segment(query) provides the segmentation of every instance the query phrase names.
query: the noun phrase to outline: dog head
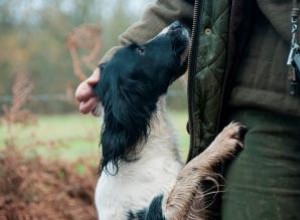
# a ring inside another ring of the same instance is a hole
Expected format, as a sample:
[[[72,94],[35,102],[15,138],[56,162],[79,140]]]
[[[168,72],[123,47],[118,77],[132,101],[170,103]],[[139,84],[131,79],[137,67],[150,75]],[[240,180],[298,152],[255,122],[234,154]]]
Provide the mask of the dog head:
[[[174,22],[153,39],[143,44],[131,44],[121,49],[114,55],[110,61],[100,66],[101,77],[99,82],[94,89],[95,94],[100,98],[104,108],[104,122],[101,139],[103,158],[102,165],[104,169],[110,161],[118,170],[118,165],[119,161],[128,159],[128,155],[134,151],[138,143],[147,139],[151,117],[156,110],[156,104],[160,96],[166,93],[169,85],[183,73],[185,69],[184,63],[186,59],[189,43],[188,31],[178,22]]]

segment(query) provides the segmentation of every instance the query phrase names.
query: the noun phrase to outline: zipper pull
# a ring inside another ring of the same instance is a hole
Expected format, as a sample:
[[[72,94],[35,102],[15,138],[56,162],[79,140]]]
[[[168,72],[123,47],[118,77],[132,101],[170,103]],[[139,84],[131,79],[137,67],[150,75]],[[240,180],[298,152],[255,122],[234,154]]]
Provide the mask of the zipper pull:
[[[300,97],[300,47],[298,44],[298,18],[300,14],[300,10],[297,6],[297,0],[293,0],[293,6],[291,12],[291,48],[288,56],[287,63],[287,64],[289,68],[289,77],[290,93],[291,95]]]

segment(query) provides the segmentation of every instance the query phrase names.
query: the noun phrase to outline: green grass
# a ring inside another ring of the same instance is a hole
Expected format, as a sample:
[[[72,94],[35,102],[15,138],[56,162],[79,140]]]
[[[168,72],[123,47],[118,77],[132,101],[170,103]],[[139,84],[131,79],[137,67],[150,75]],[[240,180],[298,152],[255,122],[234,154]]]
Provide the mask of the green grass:
[[[186,129],[186,126],[188,118],[187,112],[179,112],[173,111],[171,112],[170,113],[171,119],[174,126],[177,131],[181,155],[184,161],[187,156],[189,147],[189,136]]]
[[[72,160],[76,159],[82,156],[94,156],[99,154],[99,150],[98,146],[100,133],[100,119],[90,116],[86,116],[78,114],[70,114],[66,115],[62,115],[38,116],[38,123],[26,126],[17,125],[13,127],[14,133],[16,137],[14,140],[18,146],[28,146],[34,150],[34,152],[42,155],[48,157]],[[187,154],[188,142],[189,144],[188,137],[186,130],[187,114],[184,112],[170,112],[171,119],[178,132],[181,153],[184,159]],[[4,125],[0,124],[0,146],[4,146],[4,140],[7,135],[7,131]]]

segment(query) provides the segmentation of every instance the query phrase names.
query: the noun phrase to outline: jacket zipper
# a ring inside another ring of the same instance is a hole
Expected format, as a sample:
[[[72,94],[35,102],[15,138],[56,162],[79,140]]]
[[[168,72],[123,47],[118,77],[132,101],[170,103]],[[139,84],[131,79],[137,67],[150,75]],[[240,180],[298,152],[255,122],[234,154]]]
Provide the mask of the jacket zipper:
[[[187,70],[188,68],[188,112],[190,141],[189,152],[187,160],[187,162],[191,160],[195,155],[195,151],[198,149],[193,149],[195,148],[194,143],[195,136],[194,132],[193,110],[194,94],[193,95],[194,89],[194,82],[196,71],[197,65],[196,67],[197,56],[199,45],[200,24],[200,20],[202,13],[202,8],[204,0],[195,0],[194,4],[194,8],[193,21],[192,27],[191,42],[189,50],[188,59]]]

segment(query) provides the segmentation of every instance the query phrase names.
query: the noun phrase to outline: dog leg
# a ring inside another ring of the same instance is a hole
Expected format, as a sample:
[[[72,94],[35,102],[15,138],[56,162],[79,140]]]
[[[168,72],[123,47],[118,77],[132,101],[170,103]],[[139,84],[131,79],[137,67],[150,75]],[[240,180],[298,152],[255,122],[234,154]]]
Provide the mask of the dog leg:
[[[192,208],[194,199],[198,199],[194,196],[199,195],[199,189],[200,183],[208,177],[213,177],[213,167],[219,163],[224,161],[232,156],[238,149],[244,147],[240,139],[241,139],[245,130],[245,127],[239,123],[232,123],[223,129],[223,130],[215,139],[207,149],[188,163],[178,175],[175,185],[164,202],[164,213],[167,220],[185,220],[191,218],[200,220],[204,217],[199,217],[194,214],[198,211]]]

